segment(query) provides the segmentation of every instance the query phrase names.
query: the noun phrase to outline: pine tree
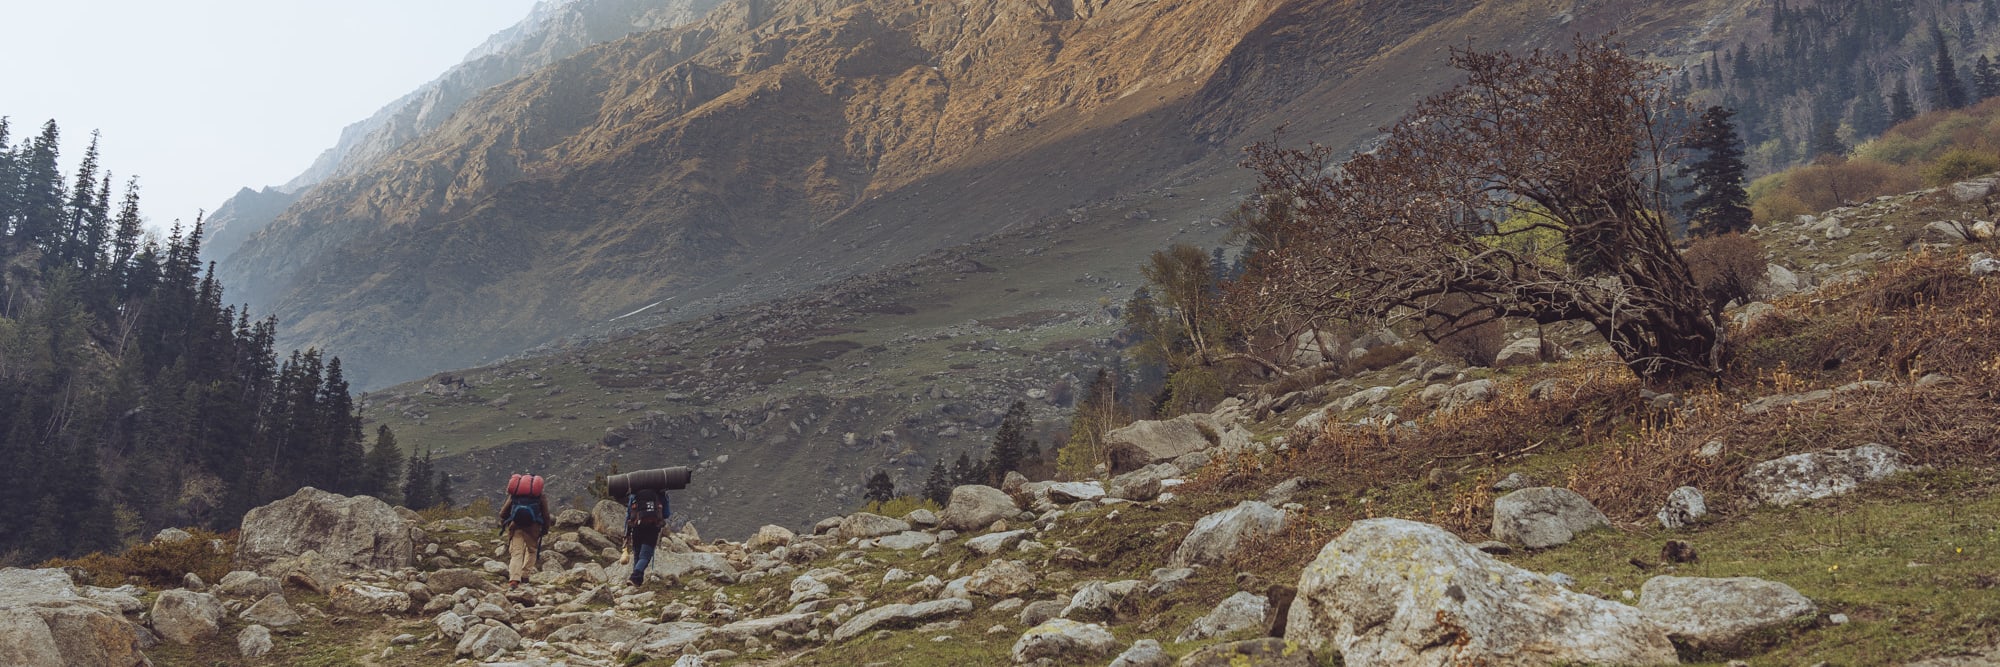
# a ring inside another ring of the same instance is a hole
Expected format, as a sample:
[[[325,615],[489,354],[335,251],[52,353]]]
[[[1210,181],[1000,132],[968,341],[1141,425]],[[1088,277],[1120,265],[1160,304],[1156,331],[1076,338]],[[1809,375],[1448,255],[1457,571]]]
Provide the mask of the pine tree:
[[[70,195],[64,207],[64,218],[61,232],[48,246],[53,251],[49,259],[73,266],[79,266],[84,252],[82,242],[86,235],[85,228],[93,217],[93,208],[99,197],[95,189],[98,184],[99,152],[99,136],[94,131],[90,142],[79,164]]]
[[[1932,92],[1932,110],[1947,110],[1963,108],[1968,104],[1967,92],[1963,83],[1960,79],[1943,32],[1937,25],[1933,24],[1931,32],[1937,50],[1934,63],[1936,80]]]
[[[1840,140],[1837,134],[1838,121],[1827,114],[1817,114],[1813,122],[1809,150],[1810,155],[1815,158],[1828,157],[1839,159],[1844,156],[1848,150],[1846,144]]]
[[[958,486],[982,484],[987,483],[985,467],[984,462],[975,462],[968,453],[961,452],[951,471],[954,488]]]
[[[1873,86],[1869,85],[1864,93],[1857,97],[1853,105],[1852,122],[1857,140],[1878,136],[1888,129],[1890,122],[1890,112],[1884,103],[1884,99]]]
[[[943,462],[939,461],[932,466],[924,484],[923,491],[924,497],[940,505],[946,504],[954,487]]]
[[[896,498],[895,486],[887,472],[878,470],[864,483],[864,500],[874,503],[885,503]]]
[[[1032,418],[1025,402],[1017,400],[1010,407],[1003,418],[991,446],[986,465],[987,472],[992,484],[997,486],[1007,472],[1018,470],[1028,442],[1028,433],[1032,426]]]
[[[1746,206],[1748,197],[1743,185],[1747,167],[1742,160],[1744,152],[1732,120],[1734,112],[1719,106],[1711,106],[1701,115],[1687,147],[1705,153],[1701,159],[1680,172],[1681,177],[1692,177],[1691,191],[1695,196],[1684,205],[1694,232],[1703,236],[1747,231],[1751,223],[1752,212]]]
[[[1977,99],[1982,101],[1996,97],[2000,97],[2000,72],[1996,72],[1995,68],[1990,58],[1983,54],[1975,61],[1973,81]]]
[[[60,131],[55,121],[51,120],[44,124],[41,134],[30,141],[21,154],[17,156],[20,187],[18,219],[15,228],[15,238],[22,246],[40,243],[50,240],[60,232],[61,226],[64,183],[58,165]]]
[[[436,485],[434,481],[432,454],[427,448],[420,458],[413,448],[406,462],[406,474],[403,487],[403,506],[414,510],[427,509],[435,504]]]
[[[449,473],[441,469],[436,470],[434,499],[436,507],[452,508],[456,506],[454,490]]]
[[[397,489],[397,482],[402,472],[402,454],[393,432],[388,425],[384,424],[378,427],[375,445],[368,452],[365,465],[366,475],[363,493],[387,500],[393,500],[390,493]]]
[[[1890,114],[1889,120],[1892,127],[1896,125],[1912,119],[1916,116],[1915,106],[1906,80],[1899,78],[1896,87],[1889,100]]]
[[[11,124],[8,117],[0,115],[0,240],[11,236],[18,210],[19,170],[14,152],[10,147]]]

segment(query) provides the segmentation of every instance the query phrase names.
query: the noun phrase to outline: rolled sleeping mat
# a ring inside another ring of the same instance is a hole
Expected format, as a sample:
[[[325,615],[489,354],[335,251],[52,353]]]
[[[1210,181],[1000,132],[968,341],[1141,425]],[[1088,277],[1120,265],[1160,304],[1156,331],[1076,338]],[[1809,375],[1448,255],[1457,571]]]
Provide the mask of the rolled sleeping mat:
[[[672,467],[668,468],[637,471],[615,475],[607,479],[608,490],[613,497],[622,498],[634,491],[644,489],[667,490],[676,490],[685,489],[691,481],[692,469],[685,467]]]
[[[531,477],[531,488],[528,495],[539,498],[543,496],[545,483],[543,477],[536,475]]]
[[[516,496],[520,494],[521,481],[524,475],[518,474],[512,474],[507,484],[506,489],[508,496]]]
[[[541,476],[524,474],[515,474],[510,477],[507,487],[507,491],[510,496],[542,497],[545,483]]]

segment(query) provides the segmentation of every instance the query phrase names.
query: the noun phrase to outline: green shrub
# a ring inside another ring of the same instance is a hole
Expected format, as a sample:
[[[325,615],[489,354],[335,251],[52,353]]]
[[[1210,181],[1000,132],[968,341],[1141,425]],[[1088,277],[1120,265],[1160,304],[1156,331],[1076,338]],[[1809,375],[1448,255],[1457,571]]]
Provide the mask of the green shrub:
[[[1168,379],[1168,397],[1162,408],[1163,417],[1171,417],[1204,410],[1222,400],[1225,392],[1220,379],[1209,368],[1196,366],[1177,371]]]
[[[2000,157],[1990,153],[1962,148],[1949,150],[1921,170],[1925,183],[1934,186],[1940,186],[1986,175],[2000,170]]]

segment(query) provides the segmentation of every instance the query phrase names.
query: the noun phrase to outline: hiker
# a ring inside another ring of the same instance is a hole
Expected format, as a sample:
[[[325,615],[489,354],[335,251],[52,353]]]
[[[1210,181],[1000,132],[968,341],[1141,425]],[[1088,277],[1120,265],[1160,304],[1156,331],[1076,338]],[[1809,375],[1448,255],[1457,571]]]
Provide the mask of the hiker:
[[[657,489],[637,489],[628,494],[626,501],[627,550],[633,557],[633,569],[628,581],[635,587],[643,586],[645,573],[654,555],[667,518],[670,514],[667,492]]]
[[[543,493],[544,480],[540,476],[516,474],[511,478],[507,488],[509,500],[500,512],[501,528],[507,537],[509,588],[518,588],[521,582],[537,572],[541,538],[548,527],[548,514]]]

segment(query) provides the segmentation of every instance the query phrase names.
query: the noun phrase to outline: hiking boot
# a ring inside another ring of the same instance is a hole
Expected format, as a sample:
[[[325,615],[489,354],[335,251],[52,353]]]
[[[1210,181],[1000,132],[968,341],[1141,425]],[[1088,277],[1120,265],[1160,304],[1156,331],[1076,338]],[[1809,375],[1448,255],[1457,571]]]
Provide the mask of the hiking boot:
[[[511,590],[518,589],[521,582],[518,580],[509,580],[507,583],[508,588]]]

